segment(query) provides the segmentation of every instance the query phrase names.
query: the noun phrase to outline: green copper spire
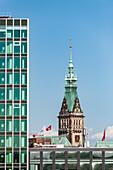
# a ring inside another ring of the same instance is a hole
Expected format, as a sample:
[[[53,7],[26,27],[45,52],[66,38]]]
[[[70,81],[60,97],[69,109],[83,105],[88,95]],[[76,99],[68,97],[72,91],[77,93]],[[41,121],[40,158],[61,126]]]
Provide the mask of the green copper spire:
[[[70,53],[69,68],[68,66],[69,72],[68,74],[65,78],[65,83],[66,81],[65,90],[65,97],[67,101],[69,112],[72,112],[73,110],[74,105],[75,101],[75,100],[78,96],[77,91],[77,86],[76,84],[77,80],[77,76],[74,76],[73,70],[72,57],[72,50],[71,41],[71,37],[70,39]]]

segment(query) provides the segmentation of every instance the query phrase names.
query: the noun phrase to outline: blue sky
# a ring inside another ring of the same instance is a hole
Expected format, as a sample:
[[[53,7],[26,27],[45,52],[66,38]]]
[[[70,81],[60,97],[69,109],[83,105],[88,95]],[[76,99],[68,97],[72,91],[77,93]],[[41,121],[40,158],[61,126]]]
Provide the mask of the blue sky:
[[[64,94],[65,80],[64,82],[65,75],[68,71],[69,55],[69,38],[72,37],[72,53],[74,68],[78,76],[78,92],[80,101],[85,117],[85,125],[88,129],[92,128],[90,135],[101,132],[106,128],[113,125],[113,53],[113,0],[63,0],[39,0],[35,1],[25,0],[1,0],[0,3],[1,8],[0,13],[8,12],[12,14],[12,17],[17,18],[25,17],[30,19],[30,132],[36,133],[40,131],[44,125],[48,126],[51,124],[57,131],[58,125],[57,117],[60,110]]]

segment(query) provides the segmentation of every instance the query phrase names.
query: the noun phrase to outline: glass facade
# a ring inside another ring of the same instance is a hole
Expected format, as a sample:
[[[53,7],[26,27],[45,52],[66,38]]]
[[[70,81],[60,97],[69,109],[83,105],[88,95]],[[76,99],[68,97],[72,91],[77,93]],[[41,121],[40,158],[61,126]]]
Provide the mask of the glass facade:
[[[27,19],[0,18],[0,170],[28,170],[28,146],[27,142],[28,136],[28,114],[29,108],[28,110],[29,105],[28,100],[28,90],[29,84],[28,80],[29,72],[28,74],[29,63],[28,65],[29,59],[29,46],[28,48],[29,42],[29,20]]]
[[[111,148],[76,148],[68,147],[66,148],[59,148],[61,149],[56,148],[52,149],[54,148],[42,149],[38,148],[34,150],[34,147],[32,151],[32,147],[30,150],[30,170],[41,170],[39,169],[48,170],[89,170],[108,170],[113,169],[113,149]],[[59,150],[61,151],[58,151]]]

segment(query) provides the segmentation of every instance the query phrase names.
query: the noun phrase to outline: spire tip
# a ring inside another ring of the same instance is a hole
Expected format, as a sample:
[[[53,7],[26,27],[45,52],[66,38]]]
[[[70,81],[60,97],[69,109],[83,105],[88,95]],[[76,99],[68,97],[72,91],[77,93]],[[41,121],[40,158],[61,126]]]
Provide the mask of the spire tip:
[[[71,38],[69,39],[70,41],[70,48],[72,48],[71,43]]]

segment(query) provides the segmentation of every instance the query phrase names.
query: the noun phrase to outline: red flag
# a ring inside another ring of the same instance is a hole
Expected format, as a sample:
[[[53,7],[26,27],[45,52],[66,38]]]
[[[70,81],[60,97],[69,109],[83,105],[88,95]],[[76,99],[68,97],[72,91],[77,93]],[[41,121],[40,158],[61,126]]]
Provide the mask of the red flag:
[[[35,138],[35,136],[37,135],[33,134],[33,138]]]
[[[46,127],[46,131],[50,131],[51,129],[51,124],[47,129]]]
[[[105,129],[104,131],[104,135],[103,133],[102,141],[106,140],[105,139]]]

